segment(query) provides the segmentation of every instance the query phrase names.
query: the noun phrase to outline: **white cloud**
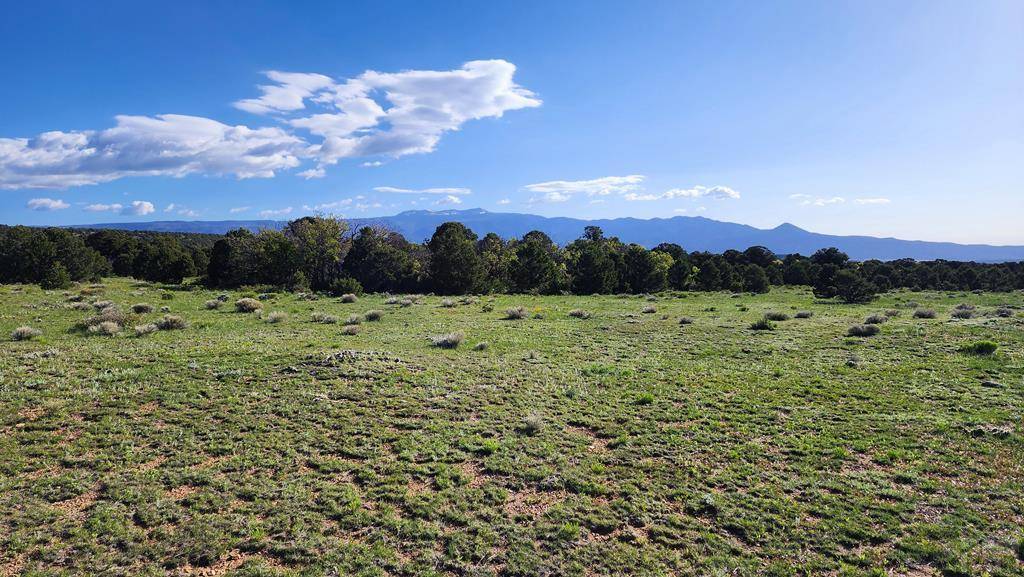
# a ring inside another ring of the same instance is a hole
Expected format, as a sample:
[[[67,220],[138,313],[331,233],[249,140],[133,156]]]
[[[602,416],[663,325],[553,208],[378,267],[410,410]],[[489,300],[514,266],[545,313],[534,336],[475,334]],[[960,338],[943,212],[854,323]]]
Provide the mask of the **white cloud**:
[[[457,196],[453,195],[447,195],[437,200],[434,204],[437,205],[458,205],[463,203],[462,199]]]
[[[640,194],[631,192],[624,195],[623,198],[628,201],[650,201],[657,200],[664,197],[659,195],[649,194]]]
[[[318,74],[302,73],[289,73],[274,71],[267,71],[265,76],[278,84],[258,86],[263,93],[260,98],[240,100],[234,104],[239,109],[256,114],[264,114],[272,112],[300,110],[304,108],[304,100],[312,96],[314,92],[327,88],[333,84],[333,80],[326,76]]]
[[[33,198],[26,203],[26,207],[35,211],[52,211],[66,209],[70,207],[68,203],[62,200],[47,198]]]
[[[811,206],[822,207],[830,205],[845,203],[845,198],[836,196],[827,198],[823,197],[815,197],[810,195],[797,193],[789,195],[789,198],[793,200],[797,200],[801,206]]]
[[[250,211],[252,207],[248,206],[243,206],[239,207],[234,207],[229,209],[229,213],[233,214]]]
[[[271,120],[320,138],[305,139],[279,127],[230,126],[208,118],[171,114],[152,116],[116,116],[115,127],[96,131],[46,132],[31,138],[0,138],[0,189],[38,189],[93,185],[133,176],[184,176],[194,174],[247,178],[270,178],[279,171],[298,167],[307,158],[318,164],[297,174],[304,178],[317,178],[325,175],[325,167],[349,157],[375,157],[396,158],[409,154],[432,152],[445,132],[456,131],[469,120],[501,117],[506,111],[541,106],[541,102],[533,93],[513,82],[516,66],[504,60],[469,61],[460,68],[446,71],[415,70],[392,73],[369,71],[350,79],[338,80],[319,74],[272,71],[266,73],[272,84],[260,86],[261,96],[237,101],[235,107],[254,114],[271,114]],[[378,166],[382,161],[374,159],[363,166]]]
[[[853,201],[857,204],[862,205],[879,205],[890,204],[891,200],[887,198],[858,198]]]
[[[85,206],[83,210],[91,212],[111,212],[123,215],[142,216],[155,212],[155,207],[151,202],[136,200],[127,205],[123,205],[119,203],[108,204],[96,203]]]
[[[305,170],[297,173],[297,176],[307,179],[322,178],[326,175],[325,169],[321,167],[318,167]]]
[[[507,205],[511,204],[511,200],[507,198],[504,198],[497,201],[498,206],[499,205]]]
[[[255,113],[289,113],[315,106],[317,113],[285,119],[288,124],[322,138],[322,142],[311,149],[322,167],[350,157],[381,156],[394,159],[409,154],[432,152],[445,132],[457,130],[468,120],[502,116],[506,111],[539,106],[541,102],[533,93],[513,82],[516,66],[504,60],[467,61],[460,69],[441,71],[413,70],[394,73],[367,71],[356,77],[338,81],[317,74],[290,74],[273,71],[266,74],[277,85],[260,87],[262,97],[235,102],[236,107]]]
[[[264,217],[281,216],[290,214],[294,210],[291,206],[280,209],[273,210],[269,209],[260,211],[258,216]]]
[[[670,199],[682,197],[685,198],[701,198],[706,197],[716,199],[740,199],[740,193],[726,186],[717,186],[707,187],[698,185],[688,189],[677,188],[666,191],[661,197]]]
[[[308,211],[318,211],[331,210],[346,207],[351,205],[353,201],[352,199],[343,199],[341,200],[318,204],[313,206],[303,205],[303,210]]]
[[[385,164],[381,161],[367,161],[360,164],[361,167],[379,167]]]
[[[117,116],[115,127],[101,131],[67,132],[48,132],[31,139],[0,138],[0,188],[61,188],[102,183],[130,176],[169,176],[180,177],[195,173],[215,175],[233,175],[239,178],[272,177],[276,171],[297,166],[306,148],[302,140],[277,128],[249,128],[245,126],[230,126],[205,118],[177,115],[160,115],[155,117]]]
[[[130,205],[121,208],[120,212],[124,215],[132,215],[141,216],[153,213],[155,209],[154,205],[150,202],[146,201],[140,201],[136,200],[131,202]]]
[[[83,210],[91,212],[103,212],[108,211],[115,212],[120,211],[124,206],[120,204],[98,204],[90,204],[85,206]]]
[[[385,186],[372,188],[375,192],[384,193],[413,194],[431,194],[454,195],[467,195],[471,194],[471,189],[465,188],[452,188],[448,187],[419,189],[410,189]]]
[[[544,194],[542,198],[550,202],[563,202],[569,199],[573,194],[582,193],[591,196],[602,196],[612,194],[622,194],[638,190],[645,177],[641,175],[628,175],[626,176],[609,176],[589,180],[569,181],[561,180],[544,182],[526,185],[524,189],[531,192]]]

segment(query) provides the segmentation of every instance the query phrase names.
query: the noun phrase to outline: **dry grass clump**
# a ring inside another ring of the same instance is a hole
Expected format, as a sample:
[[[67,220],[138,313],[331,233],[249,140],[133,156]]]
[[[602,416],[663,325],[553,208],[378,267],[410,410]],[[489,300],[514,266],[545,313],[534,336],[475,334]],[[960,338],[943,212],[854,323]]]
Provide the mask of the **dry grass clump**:
[[[313,312],[311,315],[311,321],[315,323],[328,324],[335,324],[338,322],[338,318],[336,316],[320,312]]]
[[[90,325],[87,330],[88,334],[108,336],[113,336],[120,333],[122,326],[112,321],[105,321],[94,325]]]
[[[568,312],[568,317],[583,319],[587,319],[591,318],[592,314],[588,311],[580,309],[573,309]]]
[[[489,342],[483,341],[478,343],[473,347],[474,352],[475,351],[482,351],[486,350],[489,346]]]
[[[917,319],[936,319],[937,315],[936,311],[932,309],[918,309],[913,312],[913,317]]]
[[[415,300],[414,300],[410,298],[403,298],[405,299],[401,299],[398,303],[400,307],[404,308],[411,307],[414,303],[415,305]]]
[[[341,334],[351,336],[356,335],[360,332],[361,328],[359,325],[346,325],[341,330]]]
[[[187,328],[188,324],[182,317],[168,314],[163,316],[161,319],[156,322],[157,329],[162,331],[171,330],[178,330]]]
[[[890,318],[882,314],[872,314],[865,319],[864,324],[869,325],[876,325],[881,324],[887,321]]]
[[[533,436],[539,433],[543,428],[543,419],[538,415],[529,415],[523,419],[520,429],[522,433],[529,436]]]
[[[652,314],[657,312],[657,308],[653,305],[646,305],[641,309],[641,313],[646,314]]]
[[[854,325],[849,328],[847,332],[847,336],[854,337],[870,337],[879,334],[880,330],[879,326],[875,324],[863,324],[861,325]]]
[[[400,299],[397,297],[393,296],[389,296],[389,297],[385,299],[384,304],[387,305],[393,305],[398,304]]]
[[[90,304],[83,302],[72,302],[69,306],[72,310],[83,311],[87,311],[92,310],[92,306]]]
[[[112,301],[106,300],[100,300],[92,303],[92,305],[96,310],[100,310],[114,306],[117,306]]]
[[[1003,318],[1009,318],[1013,316],[1013,310],[1007,307],[1001,307],[996,309],[994,314],[998,317]]]
[[[808,319],[813,317],[813,311],[799,311],[795,314],[795,318],[800,319]]]
[[[690,317],[684,317],[686,316],[679,318],[678,324],[682,326],[683,325],[687,325],[692,324],[694,323],[694,319]]]
[[[790,319],[789,315],[785,313],[777,311],[767,311],[763,317],[771,321],[786,321]]]
[[[441,300],[440,306],[443,308],[454,308],[456,305],[455,301],[449,298],[446,298]]]
[[[134,327],[134,333],[136,337],[140,337],[156,332],[158,329],[157,325],[153,323],[146,323],[148,324],[138,325]]]
[[[358,298],[355,294],[349,293],[345,293],[340,298],[340,302],[345,303],[353,303],[357,302]]]
[[[951,318],[958,319],[969,319],[974,318],[976,313],[973,307],[969,308],[960,308],[965,305],[959,305],[951,314]]]
[[[287,320],[289,317],[288,313],[281,311],[276,311],[269,313],[265,320],[269,323],[274,324],[281,323]]]
[[[123,327],[127,324],[129,319],[127,314],[122,311],[115,305],[112,304],[100,310],[99,314],[95,315],[84,320],[82,324],[87,330],[91,327],[98,325],[105,322],[112,322]]]
[[[773,322],[766,317],[764,317],[751,324],[749,328],[756,331],[770,331],[775,330],[775,326]]]
[[[131,309],[134,313],[139,314],[145,314],[153,312],[153,306],[147,303],[138,303],[133,305],[132,305]]]
[[[439,335],[431,337],[431,342],[434,347],[446,349],[453,349],[458,347],[465,338],[463,332],[454,332],[449,334]]]
[[[361,324],[363,320],[362,316],[355,314],[350,314],[343,324],[347,326],[357,325]]]
[[[204,306],[207,310],[214,310],[219,309],[222,305],[223,301],[219,299],[213,299],[205,301]]]
[[[42,335],[42,331],[28,326],[20,326],[13,330],[11,334],[11,339],[14,341],[26,341]]]
[[[363,314],[366,321],[371,322],[380,321],[383,315],[383,311],[374,309],[375,310],[370,310]]]
[[[902,313],[898,310],[894,309],[889,309],[884,312],[884,313],[886,317],[893,318],[897,317]]]
[[[236,311],[244,313],[251,313],[262,309],[262,303],[255,299],[246,297],[236,300],[235,305]]]
[[[505,315],[506,320],[519,320],[527,318],[528,312],[526,308],[522,306],[517,306],[515,307],[506,308]]]

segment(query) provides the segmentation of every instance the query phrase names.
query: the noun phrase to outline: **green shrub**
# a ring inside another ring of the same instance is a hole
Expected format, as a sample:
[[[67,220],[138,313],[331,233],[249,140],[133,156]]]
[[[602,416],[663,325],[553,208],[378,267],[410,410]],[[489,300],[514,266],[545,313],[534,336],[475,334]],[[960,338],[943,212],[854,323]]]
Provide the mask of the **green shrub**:
[[[786,321],[790,319],[789,315],[785,313],[776,311],[770,311],[766,313],[763,317],[771,321]]]
[[[364,315],[365,320],[369,322],[381,321],[383,315],[383,311],[374,309],[367,311]]]
[[[654,393],[646,392],[640,394],[636,399],[636,404],[641,405],[649,405],[654,403],[655,399]]]
[[[145,314],[153,312],[153,306],[147,303],[139,303],[132,305],[131,309],[134,313],[141,314]]]
[[[887,321],[889,317],[882,314],[872,314],[865,319],[864,323],[868,325],[876,325],[881,324]]]
[[[489,348],[489,343],[484,341],[477,343],[473,348],[474,351],[483,351]]]
[[[913,317],[917,319],[934,319],[937,317],[937,313],[932,309],[918,309],[913,312]]]
[[[591,318],[591,313],[587,311],[580,309],[573,309],[568,312],[568,316],[572,318],[587,319]]]
[[[182,317],[174,315],[165,315],[155,323],[158,329],[162,331],[171,330],[179,330],[187,328],[188,324]]]
[[[356,279],[345,277],[347,278],[336,279],[331,285],[329,292],[332,296],[341,296],[343,297],[350,294],[355,295],[361,295],[363,292],[363,287]]]
[[[357,302],[358,298],[356,294],[352,293],[345,293],[340,298],[340,302],[345,303],[353,303]]]
[[[757,331],[771,331],[776,329],[775,324],[769,319],[764,317],[750,325],[749,329]]]
[[[530,415],[524,418],[520,427],[520,431],[525,434],[531,436],[538,434],[543,428],[543,419],[539,415]]]
[[[39,284],[40,288],[47,290],[68,289],[71,285],[71,278],[69,273],[61,262],[57,261],[52,264],[43,277]]]
[[[982,340],[967,344],[963,346],[959,349],[962,353],[980,356],[988,356],[994,354],[998,348],[998,343],[992,341]]]
[[[363,321],[363,317],[359,315],[355,314],[350,314],[343,324],[347,326],[358,325]]]
[[[328,324],[336,324],[339,319],[335,316],[320,312],[313,312],[311,315],[311,321],[315,323]]]
[[[686,325],[693,324],[694,320],[693,318],[687,317],[684,316],[679,319],[678,324],[681,325]]]
[[[341,330],[341,334],[351,336],[358,334],[362,328],[359,325],[353,324],[349,325],[343,326]]]
[[[800,319],[807,319],[812,318],[814,313],[811,311],[800,311],[795,314],[795,318]]]
[[[653,305],[646,305],[641,309],[641,313],[646,314],[652,314],[657,312],[657,308]]]
[[[213,299],[205,301],[204,306],[207,310],[215,310],[221,307],[223,301],[216,299]]]

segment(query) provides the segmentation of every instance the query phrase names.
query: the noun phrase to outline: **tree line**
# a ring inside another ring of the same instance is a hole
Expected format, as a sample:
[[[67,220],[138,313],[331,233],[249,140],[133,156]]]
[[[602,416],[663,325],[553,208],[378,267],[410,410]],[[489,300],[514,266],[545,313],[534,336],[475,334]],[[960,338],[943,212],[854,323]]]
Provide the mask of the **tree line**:
[[[674,290],[767,292],[773,285],[810,285],[819,299],[836,297],[848,302],[864,302],[892,288],[1005,291],[1024,288],[1024,264],[900,260],[855,262],[836,248],[825,248],[810,255],[777,255],[760,246],[720,253],[688,252],[677,244],[663,243],[651,249],[605,236],[599,227],[587,227],[580,238],[561,248],[543,232],[533,231],[520,238],[504,239],[493,233],[481,237],[459,222],[442,223],[428,240],[417,244],[390,230],[371,226],[352,231],[344,220],[326,217],[305,217],[290,222],[281,230],[235,230],[221,236],[80,229],[0,227],[0,282],[38,283],[47,288],[61,288],[73,281],[95,279],[111,274],[164,283],[179,283],[190,276],[211,287],[266,286],[340,294],[351,292],[433,292],[441,294],[495,293],[582,294],[645,293]]]

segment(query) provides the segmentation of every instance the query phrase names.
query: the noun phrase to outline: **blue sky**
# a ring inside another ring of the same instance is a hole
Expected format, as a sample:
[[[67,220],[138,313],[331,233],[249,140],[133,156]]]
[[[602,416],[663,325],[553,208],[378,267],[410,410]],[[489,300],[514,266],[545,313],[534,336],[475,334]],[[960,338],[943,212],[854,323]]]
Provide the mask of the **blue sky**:
[[[176,219],[293,218],[313,211],[365,217],[415,209],[471,208],[581,217],[697,215],[767,227],[787,221],[818,232],[1004,244],[1024,242],[1024,2],[516,2],[232,3],[44,2],[11,4],[0,22],[0,52],[6,77],[0,101],[0,222],[50,224]]]

